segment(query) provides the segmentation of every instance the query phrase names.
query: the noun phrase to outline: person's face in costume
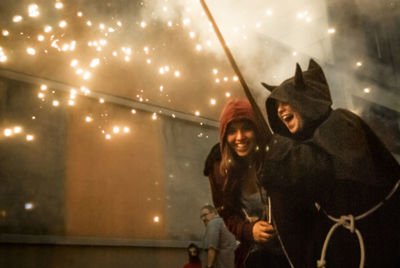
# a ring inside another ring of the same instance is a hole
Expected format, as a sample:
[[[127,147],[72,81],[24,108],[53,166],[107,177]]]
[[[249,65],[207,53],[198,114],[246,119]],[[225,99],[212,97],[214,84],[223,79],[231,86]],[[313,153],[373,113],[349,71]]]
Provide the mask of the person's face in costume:
[[[294,107],[287,103],[279,101],[277,101],[278,109],[277,107],[277,112],[278,116],[292,134],[293,134],[302,130],[304,126],[304,122],[302,118],[299,113]]]
[[[190,247],[188,250],[188,251],[190,255],[190,256],[194,257],[198,255],[197,249],[194,247]]]
[[[235,120],[228,124],[226,139],[229,146],[239,157],[245,157],[251,155],[254,151],[256,147],[256,138],[254,129],[253,124],[248,120],[245,119],[241,120]]]

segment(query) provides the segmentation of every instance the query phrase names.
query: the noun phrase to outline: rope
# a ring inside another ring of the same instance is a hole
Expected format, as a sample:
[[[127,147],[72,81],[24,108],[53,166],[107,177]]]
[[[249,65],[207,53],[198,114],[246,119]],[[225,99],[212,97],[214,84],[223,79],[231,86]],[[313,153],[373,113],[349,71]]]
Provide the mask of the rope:
[[[352,233],[356,233],[359,242],[360,248],[360,262],[359,267],[362,268],[364,267],[365,259],[365,247],[363,238],[360,231],[355,227],[355,221],[362,219],[370,215],[382,206],[386,201],[390,199],[395,192],[396,192],[400,185],[400,180],[398,180],[392,189],[389,193],[384,199],[376,205],[364,213],[359,215],[355,217],[352,215],[343,215],[339,218],[336,218],[328,214],[323,210],[328,218],[335,222],[335,223],[330,229],[325,239],[322,250],[321,254],[321,258],[317,262],[317,268],[326,268],[326,262],[325,258],[329,242],[333,234],[337,228],[341,226],[347,229]],[[321,208],[319,204],[315,203],[316,207],[319,209]]]

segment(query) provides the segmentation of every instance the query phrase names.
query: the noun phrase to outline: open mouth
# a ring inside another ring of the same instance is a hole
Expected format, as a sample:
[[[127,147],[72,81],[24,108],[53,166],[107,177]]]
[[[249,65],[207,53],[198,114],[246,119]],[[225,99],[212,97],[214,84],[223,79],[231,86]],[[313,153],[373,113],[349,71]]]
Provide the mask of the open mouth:
[[[281,116],[282,120],[287,123],[291,121],[293,118],[294,117],[293,114],[285,114]]]

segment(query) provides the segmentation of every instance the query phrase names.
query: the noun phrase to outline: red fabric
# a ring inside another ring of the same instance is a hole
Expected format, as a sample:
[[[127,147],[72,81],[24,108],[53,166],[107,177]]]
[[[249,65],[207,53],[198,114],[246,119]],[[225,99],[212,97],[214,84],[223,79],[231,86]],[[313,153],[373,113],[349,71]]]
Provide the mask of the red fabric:
[[[234,120],[243,119],[247,119],[254,123],[257,128],[258,124],[255,115],[252,109],[251,105],[247,99],[233,99],[226,104],[221,114],[220,119],[219,136],[220,140],[220,144],[223,144],[223,139],[225,135],[227,127],[230,122]]]
[[[183,268],[202,268],[202,266],[201,262],[197,262],[195,263],[189,263],[185,264]]]

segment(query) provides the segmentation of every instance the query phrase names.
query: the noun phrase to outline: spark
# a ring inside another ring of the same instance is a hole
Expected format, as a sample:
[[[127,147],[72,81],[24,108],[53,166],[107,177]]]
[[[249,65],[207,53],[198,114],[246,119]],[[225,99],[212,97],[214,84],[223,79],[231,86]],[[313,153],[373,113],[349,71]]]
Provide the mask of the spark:
[[[4,134],[6,137],[10,137],[13,133],[13,131],[11,129],[7,128],[4,130]]]
[[[120,132],[120,128],[118,126],[114,126],[113,128],[113,132],[116,134]]]
[[[359,61],[359,62],[356,63],[357,67],[361,67],[363,64],[363,63]]]
[[[87,25],[90,26],[92,26],[92,22],[91,21],[87,21]]]
[[[77,16],[80,17],[84,16],[83,15],[83,13],[79,11],[78,13],[77,11]]]
[[[152,118],[154,120],[158,119],[157,118],[157,114],[155,113],[153,113]]]
[[[67,26],[67,22],[63,20],[59,22],[59,27],[61,28],[65,28]]]
[[[238,77],[236,76],[234,76],[233,79],[234,81],[238,81]]]
[[[2,35],[5,36],[9,36],[9,31],[7,30],[2,30]]]
[[[216,100],[214,98],[210,100],[210,102],[213,106],[214,105],[216,104]]]
[[[271,16],[273,13],[274,12],[270,9],[267,9],[266,11],[266,15]]]
[[[364,90],[364,94],[365,92],[366,94],[370,93],[370,89],[368,88],[364,88],[363,92]]]
[[[103,30],[105,29],[105,26],[102,22],[99,26],[100,29]]]
[[[179,71],[175,71],[174,73],[175,77],[179,77],[180,76],[180,72]]]
[[[25,206],[25,210],[32,210],[34,207],[33,203],[29,202],[30,203],[25,203],[24,208]]]
[[[196,49],[197,51],[201,51],[202,50],[202,46],[198,44],[196,47]]]
[[[297,54],[297,52],[295,51],[291,53],[293,54],[291,55],[296,56]]]
[[[224,77],[223,79],[226,83],[228,81],[228,77]]]
[[[13,131],[15,132],[13,133],[18,133],[16,134],[21,133],[22,129],[20,126],[15,126]]]
[[[230,97],[232,95],[228,92],[226,92],[225,95],[226,97]]]
[[[77,59],[73,59],[70,64],[71,67],[75,67],[78,66],[78,62],[79,63]]]
[[[35,49],[31,47],[28,47],[27,50],[26,50],[29,55],[35,55],[36,53]]]
[[[218,78],[216,78],[215,82],[218,83],[220,83],[220,79]]]
[[[218,70],[217,69],[213,69],[213,72],[215,75],[218,74]]]
[[[190,23],[191,22],[190,19],[187,18],[183,20],[183,24],[186,25]]]
[[[192,37],[192,39],[196,37],[194,36],[196,36],[194,32],[190,32],[189,34],[191,39]]]
[[[60,106],[59,105],[59,101],[57,100],[53,100],[52,105],[56,107]]]
[[[56,2],[55,7],[57,9],[62,9],[63,7],[63,3],[61,2]]]
[[[30,4],[28,8],[30,18],[31,17],[36,17],[40,15],[38,14],[40,14],[38,9],[38,5],[34,4]]]
[[[136,114],[136,110],[134,109],[132,109],[131,112],[132,114]]]
[[[128,127],[124,127],[123,130],[124,133],[129,133],[130,132],[130,128]]]
[[[160,220],[158,216],[155,216],[153,219],[153,221],[158,223],[159,221]]]
[[[147,59],[146,61],[148,64],[152,64],[150,63],[152,62],[151,59]]]
[[[167,25],[170,27],[172,27],[172,22],[170,21],[168,21]]]
[[[42,35],[38,35],[38,41],[43,41],[44,40],[44,36]]]
[[[13,17],[13,22],[17,23],[21,21],[22,21],[23,17],[19,15],[17,15]]]
[[[111,139],[111,135],[110,134],[106,134],[105,137],[108,141],[109,140]]]
[[[199,111],[195,111],[195,115],[198,116],[200,116],[200,112]]]
[[[160,89],[161,93],[163,91],[164,87],[161,85],[159,89]]]
[[[75,105],[75,101],[71,99],[69,100],[68,101],[68,105],[71,106]]]
[[[98,58],[96,58],[92,60],[90,64],[90,67],[94,68],[99,65],[100,61]]]
[[[102,98],[100,98],[99,101],[99,103],[105,103],[105,100]]]
[[[336,30],[334,28],[330,28],[329,30],[328,28],[328,33],[331,34],[335,33]]]
[[[140,24],[141,27],[144,28],[148,25],[147,24],[145,21],[142,21]]]
[[[48,32],[52,31],[52,27],[48,25],[44,27],[44,31],[47,33],[50,33]]]
[[[88,122],[92,122],[93,120],[93,118],[89,116],[86,116],[85,121]]]
[[[26,134],[26,139],[27,141],[31,141],[34,140],[34,136],[30,134],[28,134],[27,136]]]
[[[38,92],[38,98],[40,98],[40,99],[44,98],[45,95],[44,94],[40,92],[39,94]]]

